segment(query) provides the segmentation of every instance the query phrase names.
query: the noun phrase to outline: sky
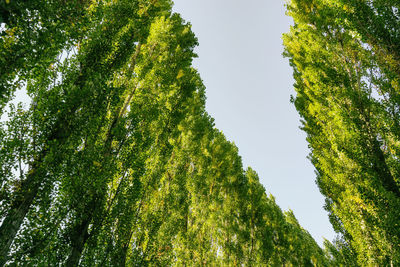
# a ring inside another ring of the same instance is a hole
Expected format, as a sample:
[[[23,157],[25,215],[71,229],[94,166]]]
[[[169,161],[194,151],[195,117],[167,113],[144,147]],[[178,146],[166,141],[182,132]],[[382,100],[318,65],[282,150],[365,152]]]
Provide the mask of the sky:
[[[289,30],[292,20],[285,16],[284,0],[175,0],[174,11],[179,12],[184,19],[192,24],[192,29],[198,38],[200,44],[195,50],[199,57],[194,60],[194,67],[198,69],[206,87],[207,103],[206,107],[208,112],[215,120],[216,127],[222,131],[228,139],[237,145],[245,167],[250,166],[259,174],[260,180],[267,192],[274,195],[279,206],[284,210],[292,209],[301,224],[321,246],[324,238],[332,241],[335,234],[329,222],[327,213],[323,208],[324,200],[315,182],[314,168],[307,157],[310,151],[307,144],[305,133],[300,130],[300,119],[294,106],[290,101],[290,95],[294,95],[292,72],[287,59],[282,56],[283,48],[281,35]]]
[[[283,58],[282,34],[288,31],[292,20],[285,15],[284,0],[175,0],[174,10],[192,24],[192,29],[198,38],[200,44],[195,50],[199,57],[194,60],[194,67],[198,69],[206,87],[207,103],[206,107],[208,112],[215,120],[216,127],[222,131],[228,139],[237,145],[245,167],[250,166],[259,173],[260,180],[267,192],[274,195],[279,206],[284,210],[291,209],[303,226],[321,246],[324,238],[332,241],[335,234],[329,222],[327,212],[323,209],[324,199],[315,183],[314,169],[307,157],[309,149],[305,140],[306,134],[299,129],[300,119],[294,107],[290,102],[290,95],[294,95],[292,72],[287,59]],[[17,91],[16,96],[17,102],[26,98],[23,91]],[[0,121],[7,120],[6,116],[2,116]]]

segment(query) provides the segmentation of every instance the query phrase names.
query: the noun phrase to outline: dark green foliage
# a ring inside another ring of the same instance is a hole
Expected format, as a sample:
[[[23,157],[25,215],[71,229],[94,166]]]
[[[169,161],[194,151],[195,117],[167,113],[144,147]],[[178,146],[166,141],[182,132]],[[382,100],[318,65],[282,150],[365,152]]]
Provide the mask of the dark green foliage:
[[[48,68],[55,63],[57,55],[59,55],[63,49],[68,49],[82,38],[82,33],[86,31],[93,12],[88,10],[93,8],[95,4],[90,1],[84,0],[73,0],[69,1],[59,0],[44,1],[40,0],[6,0],[0,1],[0,23],[4,23],[4,27],[0,33],[0,111],[10,98],[15,90],[21,87],[32,76],[35,80]]]

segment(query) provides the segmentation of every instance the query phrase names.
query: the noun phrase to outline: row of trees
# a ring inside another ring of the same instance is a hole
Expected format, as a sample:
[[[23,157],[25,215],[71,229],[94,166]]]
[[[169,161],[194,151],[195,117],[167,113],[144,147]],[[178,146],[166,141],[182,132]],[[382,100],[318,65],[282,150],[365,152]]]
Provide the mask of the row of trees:
[[[214,127],[213,121],[205,111],[204,87],[198,73],[191,66],[197,41],[188,24],[171,11],[171,2],[167,0],[67,1],[1,1],[1,17],[4,22],[0,42],[0,96],[2,115],[9,106],[8,119],[0,126],[0,265],[65,266],[187,266],[261,266],[329,266],[343,262],[342,251],[329,243],[324,252],[297,221],[292,212],[282,212],[272,196],[267,196],[253,169],[244,170],[237,148]],[[9,104],[15,90],[24,87],[31,101],[28,106]]]
[[[297,94],[293,101],[303,120],[303,125],[311,150],[311,159],[317,171],[317,182],[322,194],[327,198],[325,208],[330,212],[330,219],[336,231],[342,234],[337,252],[352,265],[350,259],[356,259],[358,264],[364,266],[400,266],[400,113],[400,4],[397,0],[290,0],[287,5],[289,15],[293,17],[295,24],[284,37],[286,53],[294,70],[295,86]]]

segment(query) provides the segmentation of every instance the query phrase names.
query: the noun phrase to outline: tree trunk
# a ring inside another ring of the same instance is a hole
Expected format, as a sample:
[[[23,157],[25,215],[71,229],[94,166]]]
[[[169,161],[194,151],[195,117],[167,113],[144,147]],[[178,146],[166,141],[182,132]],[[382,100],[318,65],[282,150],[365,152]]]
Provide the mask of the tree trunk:
[[[373,151],[376,157],[375,161],[373,165],[374,171],[379,174],[379,178],[380,178],[383,186],[387,191],[391,192],[398,198],[400,198],[400,191],[398,186],[386,162],[385,157],[377,141],[375,140],[372,141]]]
[[[45,158],[49,152],[49,148],[44,148],[37,157],[34,159],[26,178],[21,184],[20,189],[16,192],[6,216],[0,227],[0,266],[3,266],[6,262],[10,247],[17,233],[20,228],[27,213],[34,199],[35,199],[41,185],[46,174],[44,170],[42,170],[42,165]],[[69,119],[75,112],[80,105],[80,101],[77,101],[65,115],[58,118],[54,125],[53,129],[49,134],[47,138],[49,145],[52,141],[57,140],[60,147],[65,142],[70,135],[71,131],[69,123],[70,119]],[[83,80],[83,76],[79,76],[77,80],[78,87],[82,88],[84,82]]]
[[[12,243],[35,197],[38,191],[39,183],[34,183],[34,187],[27,187],[28,190],[24,190],[23,199],[18,199],[14,202],[10,211],[9,211],[0,228],[0,266],[2,266],[6,263],[8,254]],[[37,177],[31,177],[32,180]]]
[[[78,266],[79,261],[85,244],[89,236],[88,232],[88,228],[90,223],[89,215],[80,224],[76,225],[76,226],[73,232],[72,241],[72,246],[71,251],[68,257],[66,264],[67,267],[73,267]]]
[[[32,167],[26,179],[22,182],[21,187],[19,191],[15,193],[15,197],[7,214],[0,227],[0,266],[2,266],[6,263],[10,247],[28,211],[39,190],[44,173],[40,170],[40,166],[47,151],[43,151],[39,158]]]

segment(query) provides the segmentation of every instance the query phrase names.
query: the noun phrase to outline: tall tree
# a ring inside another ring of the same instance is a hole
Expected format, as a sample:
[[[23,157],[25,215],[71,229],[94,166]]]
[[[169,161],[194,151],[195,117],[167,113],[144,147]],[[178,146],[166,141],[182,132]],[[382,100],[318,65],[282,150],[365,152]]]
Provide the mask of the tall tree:
[[[293,214],[282,212],[272,196],[267,196],[255,171],[249,169],[245,171],[236,146],[214,127],[213,120],[205,111],[205,88],[197,71],[191,66],[197,41],[188,23],[171,11],[171,2],[167,0],[109,1],[86,2],[73,11],[85,13],[79,18],[85,26],[74,30],[75,20],[60,27],[62,36],[52,52],[31,64],[40,64],[40,71],[32,71],[30,64],[9,66],[26,86],[26,91],[33,101],[27,108],[22,105],[10,106],[9,120],[1,124],[0,131],[0,186],[0,265],[133,266],[159,265],[164,266],[200,265],[249,266],[272,265],[326,266],[330,263],[316,243],[305,230],[301,228]],[[55,33],[39,27],[44,16],[58,16],[56,2],[52,13],[43,7],[15,1],[9,11],[1,13],[9,29],[23,25],[23,19],[12,22],[11,17],[20,12],[34,15],[35,27],[26,31],[42,30],[45,35]],[[29,51],[31,44],[19,44]],[[2,41],[10,39],[8,31]],[[2,81],[11,82],[10,75]],[[18,42],[23,42],[23,37],[18,37]]]
[[[53,183],[62,175],[56,173],[61,170],[52,170],[51,165],[62,170],[63,166],[60,162],[60,156],[71,154],[80,144],[83,138],[99,125],[107,105],[107,101],[115,101],[117,94],[122,89],[107,85],[113,80],[114,72],[122,67],[129,58],[128,55],[134,53],[134,46],[132,40],[136,30],[132,25],[125,27],[130,18],[119,14],[134,13],[141,5],[142,13],[138,14],[139,18],[133,21],[144,31],[135,35],[139,38],[145,38],[148,25],[147,19],[148,13],[156,12],[163,9],[158,5],[152,6],[135,2],[118,1],[110,5],[102,5],[97,13],[100,17],[94,18],[93,27],[79,45],[78,53],[66,68],[66,73],[55,74],[50,76],[49,73],[56,72],[52,68],[35,78],[28,86],[27,91],[34,98],[31,109],[34,114],[37,135],[31,142],[35,152],[25,161],[29,166],[29,171],[21,179],[21,186],[16,189],[10,199],[11,203],[0,229],[1,260],[5,259],[14,238],[32,204],[44,182]],[[63,78],[60,84],[56,83],[59,76]],[[105,19],[105,23],[98,22]]]
[[[35,77],[55,63],[57,57],[63,50],[69,48],[82,38],[82,34],[88,29],[88,25],[94,16],[95,18],[98,2],[87,0],[75,0],[71,1],[55,0],[48,1],[36,0],[30,1],[0,1],[0,22],[3,25],[0,34],[0,112],[3,108],[5,103],[11,98],[13,93],[17,88],[21,88],[29,77]]]
[[[341,233],[349,247],[353,249],[360,265],[399,265],[400,232],[398,227],[400,204],[400,188],[398,154],[398,123],[398,55],[396,49],[398,34],[397,4],[392,1],[311,1],[293,0],[288,3],[288,14],[294,18],[295,24],[284,38],[286,53],[294,70],[295,88],[297,93],[294,103],[303,119],[303,123],[311,149],[311,159],[317,170],[317,182],[321,191],[326,197],[326,208],[330,213],[330,218],[335,230]]]

